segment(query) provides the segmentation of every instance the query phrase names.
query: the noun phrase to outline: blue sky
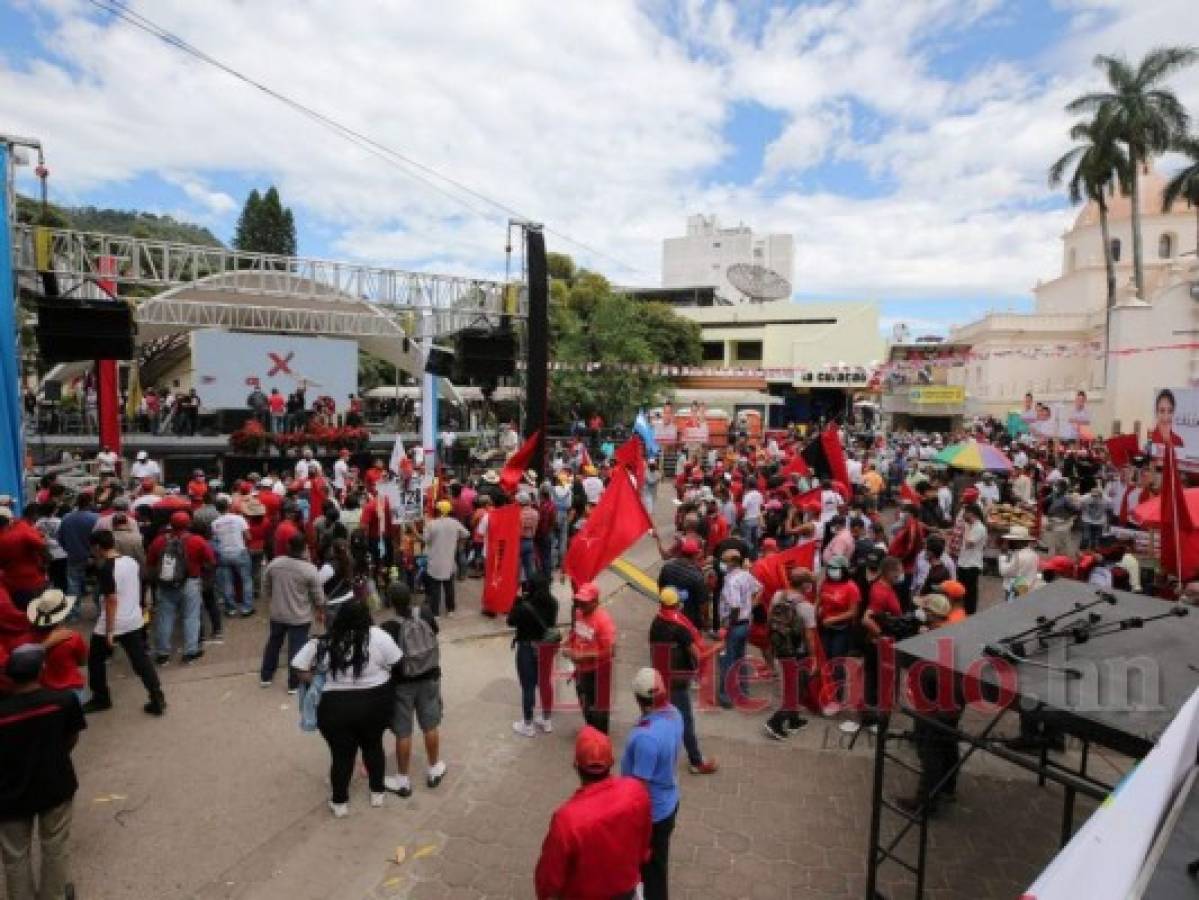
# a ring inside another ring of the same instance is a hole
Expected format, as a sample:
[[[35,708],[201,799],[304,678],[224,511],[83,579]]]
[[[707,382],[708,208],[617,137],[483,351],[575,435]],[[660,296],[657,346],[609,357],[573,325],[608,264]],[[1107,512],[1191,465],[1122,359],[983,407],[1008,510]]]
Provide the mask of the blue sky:
[[[1177,37],[1179,21],[1193,21],[1193,0],[833,0],[800,3],[712,0],[617,0],[585,7],[533,0],[498,8],[481,0],[439,5],[371,1],[352,18],[333,0],[238,2],[158,0],[129,5],[207,52],[426,165],[603,253],[603,257],[552,234],[549,243],[624,283],[657,283],[662,239],[682,232],[686,215],[699,211],[796,236],[795,299],[878,299],[887,322],[906,320],[920,333],[1000,309],[1028,309],[1034,281],[1056,275],[1059,235],[1074,213],[1045,186],[1044,169],[1068,147],[1064,101],[1099,84],[1089,61],[1094,52],[1134,53]],[[247,190],[276,183],[296,213],[301,254],[489,275],[501,271],[505,213],[435,178],[457,202],[257,93],[79,0],[0,0],[0,129],[40,136],[47,146],[55,200],[154,211],[200,222],[228,241]],[[1176,85],[1184,100],[1199,109],[1199,79],[1189,74]]]

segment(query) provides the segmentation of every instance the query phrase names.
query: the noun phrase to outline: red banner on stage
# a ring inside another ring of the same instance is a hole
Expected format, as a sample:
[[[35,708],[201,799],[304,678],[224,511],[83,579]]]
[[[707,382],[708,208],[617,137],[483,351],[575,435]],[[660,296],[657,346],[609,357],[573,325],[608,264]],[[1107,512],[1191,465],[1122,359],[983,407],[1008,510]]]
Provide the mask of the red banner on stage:
[[[563,566],[564,571],[577,583],[590,582],[610,563],[652,528],[652,523],[632,484],[629,473],[618,464],[613,473],[609,484],[581,530],[571,542]]]
[[[485,612],[505,615],[512,607],[519,585],[520,527],[520,505],[511,503],[490,512],[487,519],[485,571],[482,605]]]

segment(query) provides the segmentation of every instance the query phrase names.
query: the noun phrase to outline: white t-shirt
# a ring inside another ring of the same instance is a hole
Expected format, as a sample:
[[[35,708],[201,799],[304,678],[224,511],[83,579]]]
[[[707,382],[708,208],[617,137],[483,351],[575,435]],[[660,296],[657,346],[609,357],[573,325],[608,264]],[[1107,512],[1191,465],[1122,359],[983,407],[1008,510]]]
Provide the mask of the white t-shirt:
[[[856,459],[851,458],[846,460],[846,466],[848,475],[851,485],[861,485],[863,468],[862,463]]]
[[[957,563],[958,568],[972,568],[983,569],[984,553],[988,535],[986,527],[980,522],[976,522],[965,529],[962,546]]]
[[[339,490],[344,489],[347,480],[349,476],[349,465],[345,460],[340,458],[333,464],[333,485]]]
[[[402,652],[393,639],[379,627],[370,626],[366,662],[359,678],[354,678],[352,665],[340,672],[329,671],[324,688],[327,692],[374,688],[385,684],[390,680],[392,668],[402,657]],[[314,639],[305,644],[291,661],[291,666],[302,671],[311,670],[316,660],[318,642]]]
[[[131,557],[119,556],[114,559],[114,581],[116,586],[117,606],[113,632],[117,636],[138,630],[144,623],[141,601],[140,567],[137,561]],[[105,604],[101,601],[99,616],[97,620],[94,633],[102,636],[107,634],[107,619]]]
[[[588,503],[597,504],[604,490],[604,485],[602,480],[597,476],[588,476],[582,481],[582,486]]]
[[[305,459],[301,459],[296,462],[294,469],[294,476],[296,480],[302,481],[310,477],[309,461]]]
[[[161,473],[158,463],[153,460],[147,460],[145,461],[136,461],[132,464],[130,472],[132,478],[139,480],[149,478],[160,479]]]
[[[743,518],[747,522],[758,522],[761,517],[761,513],[763,502],[762,494],[756,489],[752,489],[745,493],[742,499]]]
[[[117,462],[119,458],[115,452],[111,451],[102,451],[97,454],[96,459],[99,471],[104,472],[115,472]]]
[[[216,518],[211,525],[211,531],[218,550],[227,553],[234,553],[246,550],[245,533],[248,529],[248,524],[242,516],[234,513],[227,513]]]
[[[839,508],[844,501],[841,495],[837,492],[830,489],[822,492],[821,497],[821,509],[820,524],[823,525],[837,514]]]

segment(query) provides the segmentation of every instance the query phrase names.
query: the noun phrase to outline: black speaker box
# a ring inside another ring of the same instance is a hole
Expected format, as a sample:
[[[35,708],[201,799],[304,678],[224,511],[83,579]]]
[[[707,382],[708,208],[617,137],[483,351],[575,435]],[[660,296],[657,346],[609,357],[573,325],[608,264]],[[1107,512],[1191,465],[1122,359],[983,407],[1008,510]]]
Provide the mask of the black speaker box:
[[[456,374],[470,380],[488,379],[512,377],[516,372],[517,341],[515,333],[511,329],[469,328],[458,332],[456,342],[457,349]]]
[[[126,302],[108,300],[72,300],[40,298],[38,302],[38,320],[36,331],[40,358],[47,363],[102,359],[129,360],[135,355],[135,328],[132,309]]]
[[[55,380],[45,380],[42,385],[42,389],[43,399],[48,402],[57,402],[61,400],[62,382]]]
[[[453,351],[435,346],[429,350],[424,367],[425,373],[442,377],[450,378],[453,374],[455,362],[455,355]]]

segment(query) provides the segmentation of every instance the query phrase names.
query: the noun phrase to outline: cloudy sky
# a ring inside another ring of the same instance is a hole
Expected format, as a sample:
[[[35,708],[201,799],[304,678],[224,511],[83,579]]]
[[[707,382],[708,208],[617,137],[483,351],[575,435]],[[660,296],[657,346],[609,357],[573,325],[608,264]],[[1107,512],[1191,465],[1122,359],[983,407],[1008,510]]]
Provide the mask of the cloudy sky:
[[[0,131],[39,136],[47,149],[56,201],[152,210],[203,223],[227,241],[247,190],[276,183],[297,217],[300,253],[462,273],[502,273],[506,208],[549,225],[549,244],[624,283],[658,284],[662,238],[682,232],[688,212],[715,212],[725,221],[796,235],[796,298],[882,300],[886,319],[930,328],[971,319],[990,309],[1027,308],[1031,286],[1059,267],[1058,237],[1074,214],[1045,184],[1045,168],[1067,148],[1065,101],[1101,84],[1090,60],[1098,52],[1134,55],[1194,32],[1196,0],[831,0],[824,2],[685,0],[456,0],[447,4],[409,0],[138,0],[127,5],[216,59],[401,154],[421,169],[345,141],[298,112],[81,0],[0,0]],[[1199,116],[1198,68],[1174,79],[1177,91]],[[430,169],[470,188],[486,201],[428,173]]]

